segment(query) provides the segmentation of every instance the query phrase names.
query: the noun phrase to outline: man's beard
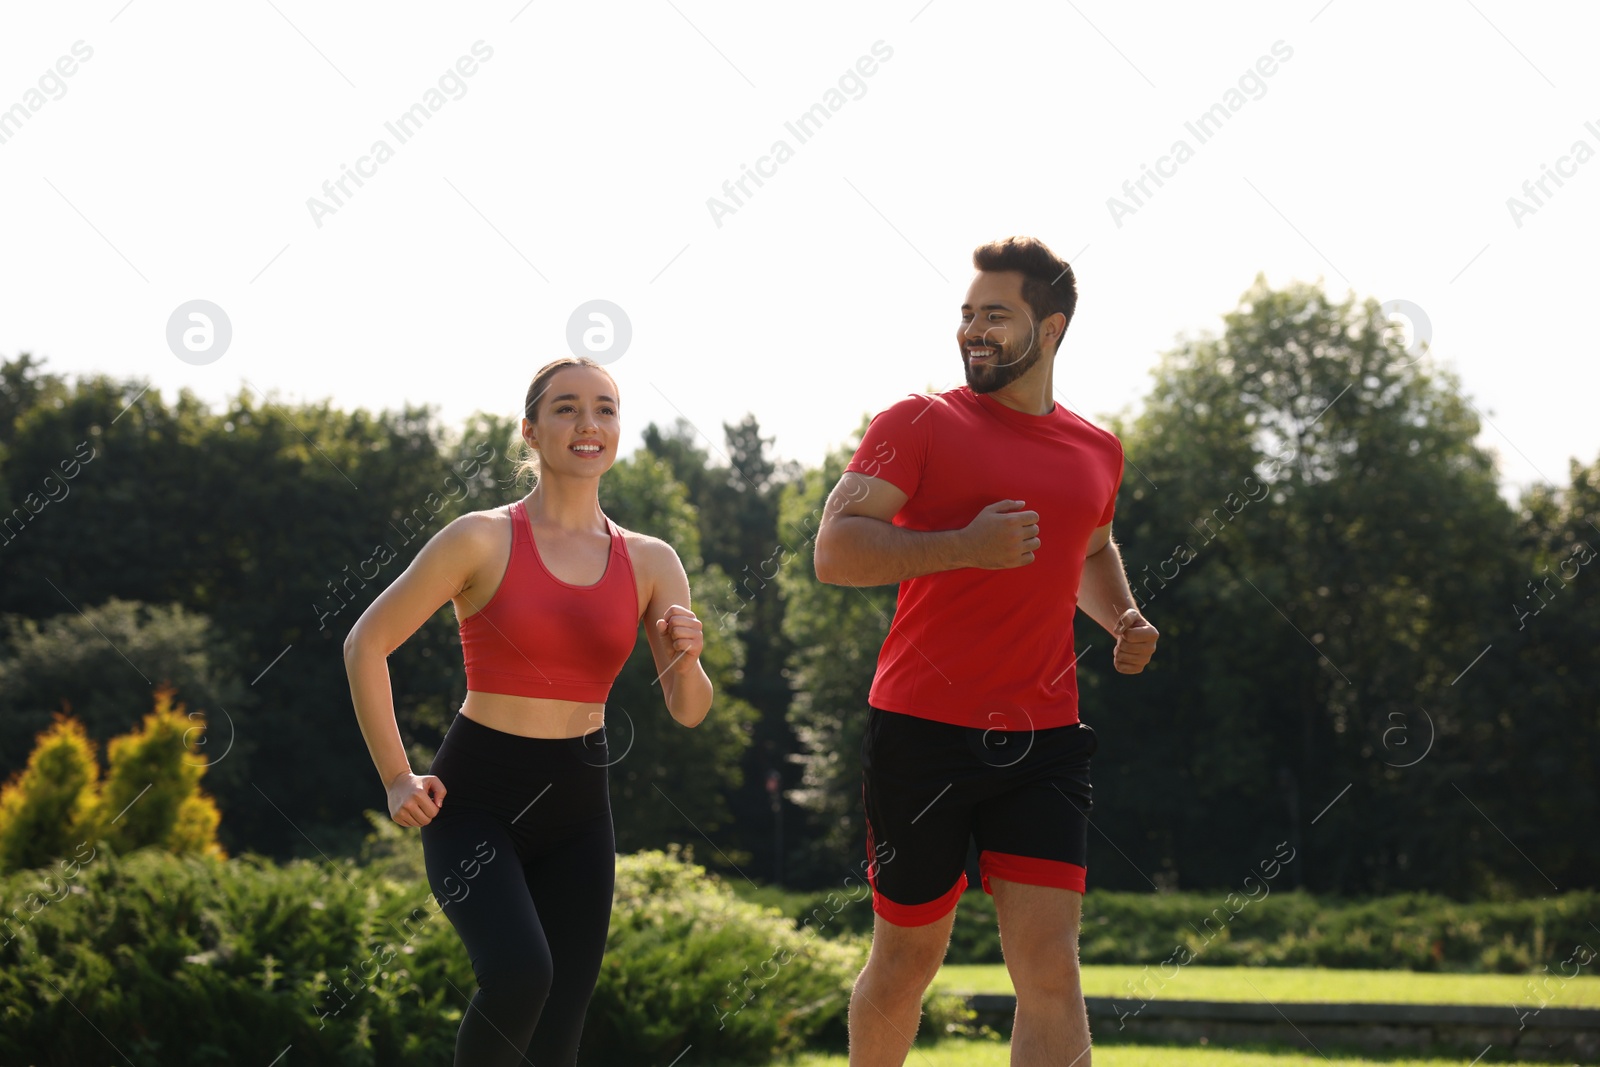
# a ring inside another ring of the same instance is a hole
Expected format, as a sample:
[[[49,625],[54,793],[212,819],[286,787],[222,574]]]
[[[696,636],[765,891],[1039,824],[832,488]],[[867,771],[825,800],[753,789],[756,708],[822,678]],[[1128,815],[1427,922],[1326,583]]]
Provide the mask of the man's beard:
[[[967,383],[973,393],[990,393],[1005,387],[1024,375],[1041,358],[1042,350],[1035,338],[1029,338],[1027,353],[1018,358],[1010,345],[998,346],[995,355],[983,362],[973,364],[968,357],[964,346],[962,356]]]

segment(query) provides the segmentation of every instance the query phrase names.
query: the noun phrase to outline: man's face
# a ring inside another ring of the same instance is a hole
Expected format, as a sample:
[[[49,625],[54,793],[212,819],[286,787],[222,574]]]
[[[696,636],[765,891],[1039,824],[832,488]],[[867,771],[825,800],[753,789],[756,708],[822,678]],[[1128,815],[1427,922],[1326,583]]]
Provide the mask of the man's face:
[[[1043,354],[1043,345],[1029,308],[1022,296],[1023,274],[1018,271],[980,272],[975,276],[961,309],[958,343],[968,386],[976,393],[989,393],[1009,385],[1035,365]]]

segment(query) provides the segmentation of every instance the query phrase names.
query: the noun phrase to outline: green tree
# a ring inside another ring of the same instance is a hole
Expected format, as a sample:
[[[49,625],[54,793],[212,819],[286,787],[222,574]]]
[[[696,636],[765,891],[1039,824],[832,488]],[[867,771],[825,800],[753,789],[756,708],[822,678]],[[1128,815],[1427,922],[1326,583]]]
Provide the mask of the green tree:
[[[155,691],[155,705],[138,730],[112,739],[108,747],[109,770],[92,814],[95,836],[105,838],[117,852],[125,853],[144,846],[159,847],[176,854],[194,853],[226,858],[214,835],[221,816],[212,799],[200,790],[200,781],[206,771],[207,758],[201,753],[194,721],[183,713],[183,704],[174,704],[172,687],[162,686]]]
[[[444,431],[426,406],[377,414],[340,412],[327,403],[290,405],[245,389],[218,412],[185,391],[171,404],[143,384],[97,377],[79,380],[61,401],[34,405],[18,420],[15,441],[0,477],[14,500],[84,441],[96,450],[65,497],[46,506],[0,552],[0,610],[39,619],[110,597],[176,605],[218,621],[236,652],[236,682],[255,703],[203,702],[230,715],[235,747],[254,746],[248,788],[224,792],[233,841],[273,855],[350,851],[361,840],[361,810],[372,805],[377,778],[349,772],[370,760],[353,715],[329,712],[349,705],[341,642],[360,612],[433,534],[465,510],[501,504],[484,496],[505,473],[509,425],[480,417],[459,438]],[[446,605],[390,661],[398,718],[417,758],[431,752],[464,692],[454,615]],[[221,779],[234,772],[232,754],[217,767]]]
[[[667,464],[675,479],[684,486],[689,500],[695,505],[701,529],[702,544],[710,544],[703,523],[712,518],[714,505],[709,488],[714,481],[721,481],[711,470],[708,452],[695,443],[699,434],[692,424],[680,416],[671,426],[664,429],[651,422],[641,434],[645,449]]]
[[[58,714],[49,728],[41,733],[24,769],[17,772],[0,792],[0,875],[16,870],[42,867],[71,851],[74,843],[92,835],[99,771],[92,742],[76,719]]]
[[[748,742],[755,709],[729,691],[743,654],[737,637],[716,626],[716,619],[729,608],[725,578],[717,568],[703,569],[694,509],[667,465],[644,450],[615,464],[600,482],[601,507],[618,525],[660,538],[676,550],[691,580],[692,609],[703,621],[705,643],[701,661],[717,692],[707,718],[691,730],[680,725],[667,712],[647,641],[641,634],[607,701],[607,726],[614,819],[619,850],[628,851],[705,838],[713,844],[714,865],[728,867],[746,859],[723,831],[732,819],[727,797],[741,782],[740,758]],[[646,617],[641,626],[653,626],[654,620]]]
[[[151,688],[165,681],[190,704],[212,709],[216,729],[201,739],[217,767],[210,784],[228,804],[244,800],[256,739],[233,730],[231,716],[247,713],[256,703],[245,680],[239,679],[236,654],[210,619],[176,604],[149,605],[113,597],[100,604],[79,603],[80,611],[66,610],[39,621],[15,614],[4,617],[4,642],[0,649],[0,774],[12,773],[27,759],[36,735],[48,725],[53,712],[69,711],[95,744],[132,729],[149,709]]]
[[[740,840],[747,843],[759,871],[775,880],[791,881],[787,854],[803,824],[802,812],[783,802],[784,795],[801,784],[800,770],[790,757],[799,747],[787,715],[793,697],[787,667],[793,648],[782,627],[786,608],[779,572],[796,564],[797,541],[806,535],[783,527],[779,520],[783,491],[799,475],[797,465],[777,461],[769,453],[773,438],[762,436],[756,417],[748,414],[738,423],[723,425],[730,464],[725,491],[733,516],[723,528],[731,558],[717,560],[731,578],[739,616],[735,628],[746,650],[746,661],[733,690],[759,711],[745,759],[745,784],[737,800]],[[776,799],[781,824],[775,838],[773,804]],[[769,780],[776,776],[777,796],[769,792]]]
[[[783,488],[799,474],[797,464],[775,460],[769,453],[773,438],[762,436],[757,418],[749,413],[737,423],[723,423],[726,465],[709,465],[708,453],[694,442],[699,433],[681,417],[665,432],[652,425],[644,432],[646,447],[670,466],[698,509],[701,540],[709,567],[723,575],[733,608],[718,616],[717,625],[738,639],[744,649],[744,661],[732,680],[731,691],[759,712],[743,757],[743,783],[732,801],[734,821],[731,835],[763,876],[787,876],[775,837],[769,776],[778,775],[780,832],[777,836],[790,844],[801,824],[792,807],[782,802],[781,795],[800,784],[799,768],[789,759],[798,746],[787,718],[792,692],[786,668],[792,649],[783,629],[784,601],[776,572],[794,555],[787,544],[797,539],[779,527],[778,514]]]
[[[21,353],[16,359],[0,362],[0,464],[4,458],[4,448],[14,440],[17,421],[27,412],[36,407],[64,399],[69,391],[60,376],[43,372],[43,364],[28,353]]]
[[[1155,370],[1156,384],[1137,419],[1116,424],[1130,461],[1114,529],[1145,612],[1164,634],[1152,668],[1134,679],[1115,675],[1103,654],[1080,661],[1087,718],[1102,736],[1098,824],[1133,864],[1110,864],[1112,884],[1143,885],[1154,874],[1185,885],[1222,885],[1236,879],[1242,857],[1270,854],[1272,841],[1291,840],[1310,854],[1295,870],[1317,889],[1365,892],[1463,877],[1460,846],[1474,815],[1448,785],[1474,757],[1455,743],[1486,710],[1477,692],[1451,683],[1492,638],[1494,603],[1503,602],[1513,567],[1513,517],[1496,490],[1493,457],[1474,444],[1480,422],[1450,373],[1407,355],[1374,300],[1329,302],[1319,286],[1297,284],[1273,291],[1259,276],[1219,336],[1186,341]],[[1429,760],[1404,767],[1431,737],[1439,743]],[[1086,622],[1079,631],[1109,652],[1110,639]]]
[[[865,832],[860,800],[860,747],[877,657],[894,613],[897,586],[847,587],[821,584],[815,577],[814,542],[829,493],[841,477],[869,420],[863,417],[853,443],[830,452],[820,469],[811,470],[784,491],[780,523],[793,556],[777,573],[787,601],[782,626],[794,649],[789,665],[795,693],[789,716],[800,747],[795,759],[802,771],[801,784],[790,795],[808,813],[810,834],[799,857],[811,879],[830,878],[865,857]]]
[[[1488,694],[1506,694],[1475,720],[1471,743],[1475,758],[1461,783],[1484,812],[1468,849],[1479,885],[1539,891],[1600,883],[1600,853],[1585,843],[1600,819],[1600,699],[1600,535],[1600,459],[1586,466],[1572,459],[1568,487],[1535,486],[1520,502],[1518,549],[1525,568],[1516,576],[1510,602],[1492,605],[1503,626],[1493,637],[1493,648],[1468,678],[1485,668],[1479,687]],[[1519,857],[1507,838],[1525,853]]]

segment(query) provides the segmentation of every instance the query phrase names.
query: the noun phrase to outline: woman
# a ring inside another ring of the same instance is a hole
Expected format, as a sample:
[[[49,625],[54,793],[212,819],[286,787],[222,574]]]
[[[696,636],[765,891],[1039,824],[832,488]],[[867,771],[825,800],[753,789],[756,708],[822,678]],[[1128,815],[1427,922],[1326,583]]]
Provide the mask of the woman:
[[[685,727],[700,724],[712,703],[712,686],[701,665],[702,625],[692,611],[685,569],[669,544],[618,527],[599,509],[598,480],[614,461],[620,436],[618,390],[612,377],[594,360],[563,358],[542,367],[528,389],[520,431],[538,480],[530,493],[510,507],[462,515],[429,540],[406,570],[366,610],[345,641],[346,660],[358,722],[387,790],[390,815],[399,825],[420,827],[429,884],[466,946],[479,986],[459,1026],[454,1063],[482,1067],[502,1064],[573,1065],[607,935],[614,883],[614,841],[607,784],[606,695],[633,646],[642,617],[654,620],[646,630],[668,710]],[[462,640],[468,694],[425,775],[412,774],[394,716],[386,658],[448,599],[455,604]]]

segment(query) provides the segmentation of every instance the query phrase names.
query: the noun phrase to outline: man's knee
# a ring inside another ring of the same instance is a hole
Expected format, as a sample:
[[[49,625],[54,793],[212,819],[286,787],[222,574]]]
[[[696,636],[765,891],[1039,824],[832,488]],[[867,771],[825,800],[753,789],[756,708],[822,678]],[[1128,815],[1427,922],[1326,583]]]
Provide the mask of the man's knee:
[[[920,1003],[938,970],[937,966],[930,969],[903,959],[879,956],[871,959],[858,977],[853,990],[854,997],[884,1009],[892,1007],[899,1011],[909,1005]]]
[[[1019,1001],[1031,999],[1058,999],[1082,994],[1076,938],[1060,938],[1005,946],[1006,965]]]
[[[873,977],[898,984],[907,983],[924,987],[935,977],[942,964],[943,950],[911,949],[900,947],[895,949],[881,950],[875,948],[870,954],[867,965],[863,972]]]
[[[939,971],[945,957],[950,931],[950,919],[946,918],[920,927],[900,927],[882,922],[875,934],[863,978],[872,984],[887,986],[897,991],[915,991],[918,998]]]

